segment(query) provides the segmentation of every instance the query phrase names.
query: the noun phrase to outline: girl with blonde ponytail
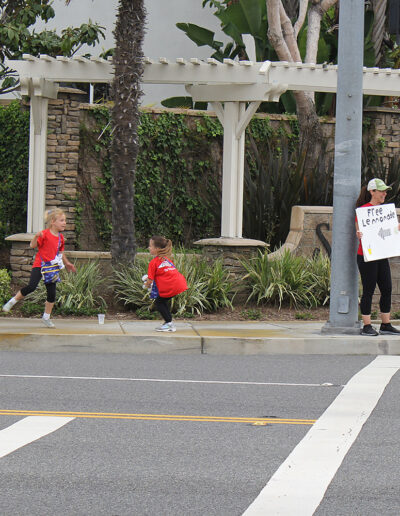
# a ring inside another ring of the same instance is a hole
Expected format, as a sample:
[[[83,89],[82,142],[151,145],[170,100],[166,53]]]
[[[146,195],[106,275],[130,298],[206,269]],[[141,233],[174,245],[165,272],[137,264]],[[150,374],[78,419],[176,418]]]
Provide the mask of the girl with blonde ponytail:
[[[2,307],[3,312],[9,312],[14,305],[36,289],[42,277],[42,264],[46,262],[53,262],[57,260],[60,264],[60,268],[65,266],[69,271],[76,272],[75,266],[68,260],[64,253],[64,237],[62,233],[65,229],[66,225],[66,217],[64,212],[58,208],[54,208],[45,212],[45,223],[47,228],[35,234],[30,243],[31,248],[38,248],[38,251],[34,259],[29,284],[24,287]],[[56,283],[57,279],[53,282],[45,284],[47,295],[42,321],[45,326],[49,328],[55,328],[54,323],[49,319],[56,299]]]

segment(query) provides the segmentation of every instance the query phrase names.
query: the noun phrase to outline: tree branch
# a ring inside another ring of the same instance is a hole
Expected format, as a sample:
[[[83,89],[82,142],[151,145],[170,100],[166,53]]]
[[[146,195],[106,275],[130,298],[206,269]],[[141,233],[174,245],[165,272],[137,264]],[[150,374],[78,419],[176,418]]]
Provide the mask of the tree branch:
[[[307,14],[308,0],[300,0],[299,11],[299,15],[297,20],[294,26],[294,33],[297,40],[297,38],[298,34],[305,21],[306,16]]]
[[[281,0],[266,0],[268,23],[268,39],[275,50],[280,61],[293,61],[291,54],[283,35],[282,31],[280,15]]]
[[[305,63],[317,63],[318,44],[320,33],[321,20],[326,11],[331,7],[337,3],[337,0],[314,0],[313,5],[310,7],[308,15],[308,28]]]
[[[280,2],[280,21],[282,29],[284,39],[292,57],[292,61],[296,62],[300,62],[302,61],[298,46],[297,41],[292,24],[281,1]]]
[[[320,2],[320,6],[323,12],[323,14],[331,7],[337,3],[337,0],[321,0]]]

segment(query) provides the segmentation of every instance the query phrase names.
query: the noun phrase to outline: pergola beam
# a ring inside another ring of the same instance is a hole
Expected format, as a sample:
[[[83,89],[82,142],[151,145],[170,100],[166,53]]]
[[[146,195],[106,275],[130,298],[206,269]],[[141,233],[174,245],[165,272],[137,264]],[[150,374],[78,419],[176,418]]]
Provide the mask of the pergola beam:
[[[230,85],[259,85],[268,86],[286,85],[287,90],[296,90],[320,92],[337,92],[337,66],[303,63],[234,61],[226,59],[222,63],[210,58],[205,61],[194,58],[190,60],[178,58],[173,62],[161,57],[158,61],[147,58],[143,59],[144,66],[143,83],[152,83],[196,85],[224,85],[228,91]],[[9,67],[16,70],[21,77],[42,77],[51,82],[67,82],[108,83],[112,81],[114,72],[112,61],[99,58],[87,58],[80,56],[72,58],[59,57],[55,58],[47,56],[36,57],[25,54],[23,60],[12,60],[7,63]],[[363,67],[363,94],[393,96],[400,92],[400,70],[390,69],[369,68]]]

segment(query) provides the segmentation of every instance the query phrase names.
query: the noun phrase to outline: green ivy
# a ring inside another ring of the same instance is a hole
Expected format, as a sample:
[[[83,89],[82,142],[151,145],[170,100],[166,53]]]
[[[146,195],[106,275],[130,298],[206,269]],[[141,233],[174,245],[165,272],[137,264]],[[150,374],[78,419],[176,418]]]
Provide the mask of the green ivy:
[[[220,183],[210,156],[210,147],[213,141],[220,147],[222,143],[222,128],[219,122],[207,116],[194,122],[194,127],[189,127],[188,117],[167,112],[155,115],[151,113],[142,112],[138,130],[140,146],[137,162],[135,188],[135,223],[136,237],[140,245],[145,245],[150,235],[156,233],[165,234],[176,243],[188,244],[197,239],[215,235],[219,232],[220,218]],[[89,112],[95,121],[95,127],[91,130],[86,126],[81,126],[81,139],[84,145],[89,145],[101,164],[101,174],[97,179],[103,187],[103,192],[95,196],[93,191],[89,191],[91,207],[96,223],[96,230],[105,248],[109,248],[111,236],[111,188],[112,180],[110,152],[112,134],[110,120],[110,114],[106,108],[102,107]]]
[[[75,199],[75,215],[74,219],[75,225],[75,234],[76,246],[78,249],[80,248],[79,243],[79,238],[81,234],[82,230],[82,216],[83,208],[80,199],[80,195],[79,193]]]
[[[28,174],[29,162],[29,111],[23,109],[18,101],[14,101],[7,106],[0,106],[0,248],[5,246],[4,238],[9,235],[26,231]]]
[[[210,161],[209,147],[215,139],[219,138],[215,124],[211,125],[208,120],[196,120],[196,130],[191,130],[184,115],[165,113],[155,116],[150,113],[142,113],[139,130],[140,150],[138,155],[135,188],[135,226],[139,240],[147,239],[149,235],[156,233],[166,234],[176,242],[187,244],[191,241],[213,235],[215,227],[219,225],[219,199],[220,195],[216,175]]]

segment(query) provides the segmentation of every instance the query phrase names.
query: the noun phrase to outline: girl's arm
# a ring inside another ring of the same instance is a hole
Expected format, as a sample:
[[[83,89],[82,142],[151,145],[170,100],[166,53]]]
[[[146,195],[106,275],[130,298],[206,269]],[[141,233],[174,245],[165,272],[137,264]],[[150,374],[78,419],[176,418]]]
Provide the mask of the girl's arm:
[[[62,259],[65,266],[68,271],[76,273],[76,268],[67,258],[63,252],[62,257]]]
[[[148,273],[147,271],[148,277],[148,278],[144,284],[145,286],[145,288],[149,288],[152,284],[154,280],[156,271],[156,262],[154,258],[150,261],[148,268]],[[150,277],[153,276],[153,279]]]
[[[40,232],[36,233],[32,240],[31,239],[30,246],[32,248],[36,248],[37,246],[37,244],[38,238],[43,237],[43,231],[38,231]]]

